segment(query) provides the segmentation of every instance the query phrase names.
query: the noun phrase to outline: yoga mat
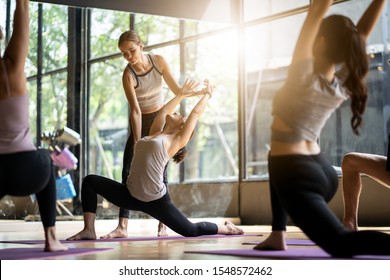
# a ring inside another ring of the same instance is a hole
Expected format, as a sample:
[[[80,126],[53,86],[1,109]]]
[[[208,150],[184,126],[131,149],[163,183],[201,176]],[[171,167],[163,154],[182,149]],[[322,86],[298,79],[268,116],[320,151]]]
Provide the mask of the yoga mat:
[[[327,253],[323,250],[319,248],[309,248],[290,248],[284,251],[283,250],[275,251],[262,251],[250,249],[242,249],[220,250],[211,250],[203,251],[205,250],[195,251],[185,251],[185,253],[200,254],[205,254],[222,255],[229,256],[250,257],[254,258],[277,259],[337,259],[332,257]],[[389,259],[390,261],[390,256],[374,255],[362,255],[358,256],[355,256],[351,259],[363,259],[367,260],[384,259]]]
[[[307,239],[287,239],[286,242],[287,245],[308,246],[313,246],[317,245],[312,241]],[[262,242],[245,242],[244,245],[256,245]]]
[[[44,252],[42,248],[28,248],[12,248],[4,249],[0,250],[0,260],[15,260],[38,259],[44,259],[56,257],[72,256],[77,255],[95,254],[103,251],[112,250],[112,248],[70,248],[66,251],[52,252]]]
[[[260,234],[244,234],[242,235],[207,235],[195,237],[186,237],[177,235],[173,236],[155,237],[140,237],[118,238],[106,239],[84,240],[74,240],[70,241],[66,240],[61,240],[62,243],[70,243],[93,242],[124,242],[129,241],[127,242],[138,241],[149,241],[172,240],[197,240],[202,239],[225,238],[237,237],[258,236],[263,236]],[[44,240],[11,240],[9,241],[0,241],[0,243],[5,243],[26,244],[44,244]]]

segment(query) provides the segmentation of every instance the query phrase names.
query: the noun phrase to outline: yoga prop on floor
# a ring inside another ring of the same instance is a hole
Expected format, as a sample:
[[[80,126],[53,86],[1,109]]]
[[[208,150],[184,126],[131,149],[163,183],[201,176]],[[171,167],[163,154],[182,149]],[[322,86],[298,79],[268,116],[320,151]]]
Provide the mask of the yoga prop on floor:
[[[296,246],[313,246],[317,245],[312,241],[307,239],[287,239],[286,242],[287,245]],[[262,242],[244,242],[243,245],[256,245]]]
[[[112,248],[70,248],[66,251],[50,252],[44,252],[42,248],[34,248],[28,247],[30,248],[9,248],[0,250],[0,260],[17,260],[40,259],[49,259],[59,257],[63,257],[79,255],[94,254],[98,253],[103,251],[112,250]]]
[[[61,240],[62,243],[69,243],[92,242],[118,242],[147,241],[180,240],[197,240],[202,239],[225,238],[239,237],[256,236],[263,236],[260,234],[246,234],[242,235],[207,235],[195,237],[186,237],[178,235],[173,236],[155,237],[139,237],[117,238],[106,239],[84,240],[70,240],[72,241],[65,240]],[[26,244],[44,244],[45,240],[8,240],[6,241],[0,241],[0,243],[5,243]]]
[[[206,254],[219,255],[230,256],[245,257],[267,259],[327,259],[336,259],[330,255],[320,248],[312,247],[305,247],[303,248],[290,248],[286,250],[270,251],[263,251],[251,249],[241,249],[219,250],[205,250],[189,251],[185,251],[185,253],[198,254]],[[367,260],[386,259],[390,260],[390,256],[372,255],[361,255],[359,256],[355,256],[351,259],[362,259]]]

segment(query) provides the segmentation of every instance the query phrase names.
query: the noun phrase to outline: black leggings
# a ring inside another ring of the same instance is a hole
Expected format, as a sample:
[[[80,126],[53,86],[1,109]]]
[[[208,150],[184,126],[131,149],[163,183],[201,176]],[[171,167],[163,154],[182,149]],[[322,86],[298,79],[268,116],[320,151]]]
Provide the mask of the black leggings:
[[[126,185],[104,177],[96,175],[88,175],[83,180],[81,193],[83,212],[87,212],[96,213],[97,203],[97,193],[109,201],[119,207],[126,209],[140,211],[148,214],[163,223],[172,230],[179,234],[187,237],[191,237],[203,235],[212,235],[217,233],[218,229],[217,225],[213,223],[207,222],[192,223],[177,209],[170,199],[169,194],[167,194],[160,199],[149,202],[143,202],[133,197],[129,192]]]
[[[0,155],[0,198],[2,198],[6,195],[17,196],[26,196],[36,194],[36,196],[42,221],[44,227],[50,227],[55,225],[56,217],[56,198],[55,173],[49,151],[41,149],[39,150]]]
[[[130,126],[130,133],[126,143],[123,159],[122,180],[122,184],[126,184],[128,175],[129,175],[129,171],[133,157],[134,153],[134,139],[131,124]],[[141,138],[149,135],[149,132],[154,120],[157,115],[159,111],[148,114],[142,114],[142,119]],[[119,217],[129,218],[130,212],[128,209],[120,208]],[[164,183],[168,188],[167,170],[168,164],[166,164],[164,172]]]
[[[330,254],[336,257],[350,257],[356,255],[390,255],[390,235],[376,231],[368,231],[348,232],[336,215],[331,210],[327,204],[333,197],[337,190],[338,184],[338,178],[333,168],[322,155],[307,156],[305,155],[291,155],[287,156],[269,156],[269,167],[271,194],[271,198],[273,218],[272,225],[273,230],[286,230],[287,215],[289,215],[295,224],[313,241]]]

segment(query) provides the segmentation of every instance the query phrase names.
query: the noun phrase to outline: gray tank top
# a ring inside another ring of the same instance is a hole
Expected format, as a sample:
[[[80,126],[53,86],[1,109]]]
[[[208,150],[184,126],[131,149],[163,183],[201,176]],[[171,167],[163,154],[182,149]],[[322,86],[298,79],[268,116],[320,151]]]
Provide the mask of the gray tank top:
[[[162,197],[166,194],[167,190],[163,180],[163,175],[165,167],[169,160],[168,154],[164,146],[164,137],[159,136],[154,138],[144,137],[137,142],[134,148],[134,154],[127,182],[127,187],[131,195],[137,199],[146,202],[156,200]]]
[[[164,105],[164,101],[162,91],[162,86],[163,82],[162,77],[162,73],[160,68],[154,59],[153,55],[147,54],[147,56],[152,65],[151,69],[145,73],[141,75],[137,75],[134,69],[133,69],[129,63],[127,67],[128,70],[135,80],[135,90],[138,103],[140,107],[141,111],[147,111],[154,108],[159,108]]]
[[[348,73],[347,69],[343,67],[335,73],[334,81],[330,84],[323,76],[313,73],[313,61],[310,59],[298,62],[290,66],[288,77],[284,85],[275,95],[273,102],[273,115],[278,117],[293,130],[290,132],[284,132],[273,130],[271,132],[271,139],[276,141],[285,142],[295,142],[303,140],[316,141],[319,137],[322,129],[333,112],[339,107],[341,103],[349,98],[347,90],[343,85]]]

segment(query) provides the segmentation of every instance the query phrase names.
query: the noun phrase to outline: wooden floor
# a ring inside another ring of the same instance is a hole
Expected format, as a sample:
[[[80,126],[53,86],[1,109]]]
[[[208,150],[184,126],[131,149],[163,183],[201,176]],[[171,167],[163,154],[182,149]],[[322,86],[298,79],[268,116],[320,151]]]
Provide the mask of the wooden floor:
[[[163,240],[141,241],[120,241],[120,239],[116,242],[96,242],[68,243],[65,245],[73,249],[74,247],[113,248],[111,250],[94,254],[70,256],[58,257],[52,259],[73,260],[186,260],[220,260],[249,259],[247,258],[228,256],[221,256],[201,254],[190,254],[184,252],[189,250],[232,249],[247,248],[252,245],[242,245],[246,242],[261,242],[268,234],[271,226],[240,226],[245,232],[246,236],[226,238],[213,238],[185,239]],[[43,240],[43,234],[41,222],[32,222],[5,220],[0,220],[0,241],[23,240]],[[157,233],[157,221],[150,219],[145,220],[130,220],[128,229],[129,237],[156,237]],[[82,221],[57,221],[56,227],[58,236],[62,240],[76,233],[82,229],[83,225]],[[116,227],[118,220],[98,220],[96,224],[96,229],[98,236],[106,234]],[[13,248],[19,248],[28,246],[43,247],[42,245],[31,245],[8,243],[0,243],[0,249]],[[306,238],[296,227],[288,227],[288,234],[290,238]],[[201,219],[218,223],[222,223],[224,219]],[[168,230],[169,236],[178,236],[172,231]],[[201,220],[195,219],[190,219],[195,222]],[[233,218],[232,222],[237,222]]]
[[[190,238],[186,239],[160,240],[136,241],[126,241],[120,240],[113,242],[89,242],[65,243],[70,248],[111,248],[111,250],[91,254],[70,256],[65,256],[46,259],[75,260],[228,260],[251,259],[247,257],[224,256],[186,253],[185,251],[203,250],[236,249],[247,248],[252,245],[244,245],[245,242],[260,242],[266,238],[270,231],[270,226],[245,226],[240,226],[245,232],[246,236],[223,238],[200,238],[195,240]],[[43,232],[41,222],[33,222],[6,220],[0,220],[0,241],[23,240],[43,240]],[[129,237],[156,237],[157,233],[157,221],[152,219],[130,220],[128,229]],[[81,230],[83,226],[82,220],[75,221],[56,221],[57,233],[60,239],[63,240]],[[97,220],[96,225],[97,236],[100,236],[108,233],[117,226],[117,220]],[[288,227],[287,234],[287,238],[292,238],[307,239],[305,235],[296,227]],[[43,248],[43,245],[31,245],[0,242],[0,249],[15,248],[24,248],[32,246]],[[214,222],[217,223],[222,223],[225,219],[200,219]],[[168,230],[169,236],[178,236],[172,231]],[[389,228],[377,228],[386,231],[390,230]],[[201,221],[198,219],[190,219],[194,222]],[[238,221],[232,219],[233,223]]]

